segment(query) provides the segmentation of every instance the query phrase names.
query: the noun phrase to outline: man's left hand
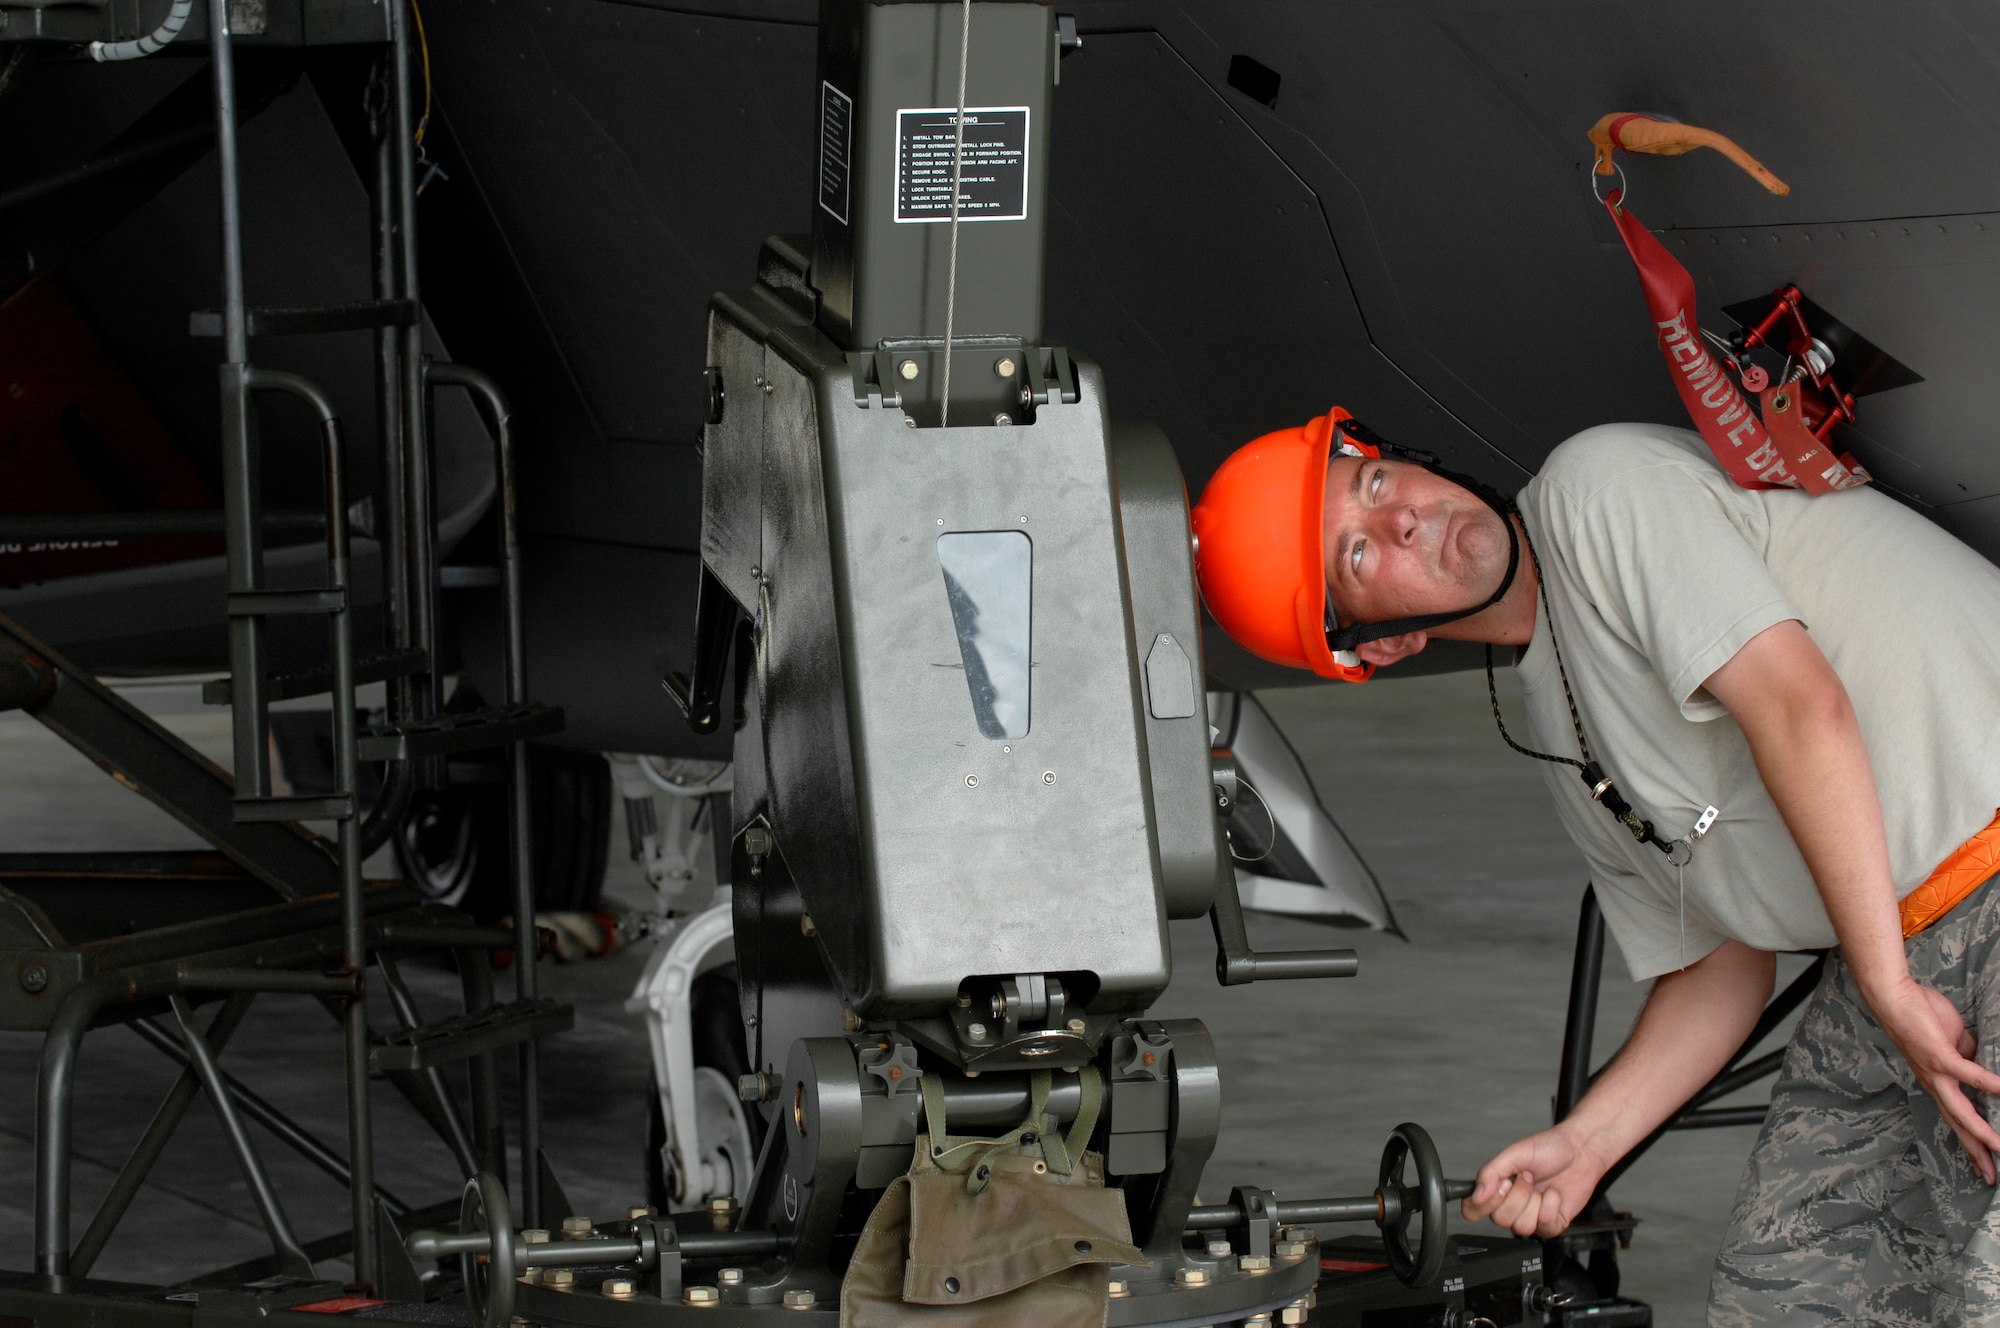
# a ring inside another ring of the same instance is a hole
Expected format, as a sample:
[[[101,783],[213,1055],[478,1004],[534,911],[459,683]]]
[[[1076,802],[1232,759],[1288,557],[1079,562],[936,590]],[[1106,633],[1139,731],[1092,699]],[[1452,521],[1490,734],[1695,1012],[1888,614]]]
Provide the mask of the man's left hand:
[[[2000,1093],[2000,1077],[1971,1059],[1977,1052],[1976,1040],[1951,1001],[1941,993],[1907,978],[1884,994],[1869,996],[1870,1007],[1957,1135],[1977,1171],[1989,1186],[1996,1183],[1995,1153],[2000,1153],[2000,1135],[1963,1089],[1967,1086],[1984,1093]]]

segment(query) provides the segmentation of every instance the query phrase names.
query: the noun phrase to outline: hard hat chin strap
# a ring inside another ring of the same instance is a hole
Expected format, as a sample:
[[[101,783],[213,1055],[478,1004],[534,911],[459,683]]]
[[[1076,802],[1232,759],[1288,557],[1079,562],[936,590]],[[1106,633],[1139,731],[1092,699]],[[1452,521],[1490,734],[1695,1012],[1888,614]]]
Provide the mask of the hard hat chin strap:
[[[1392,444],[1349,420],[1339,427],[1396,459],[1416,464],[1476,495],[1500,517],[1510,539],[1510,553],[1506,572],[1498,588],[1484,601],[1463,609],[1380,622],[1338,627],[1329,595],[1327,610],[1327,641],[1330,651],[1353,651],[1358,645],[1412,632],[1427,631],[1480,613],[1504,600],[1516,578],[1521,560],[1520,538],[1513,519],[1514,505],[1485,483],[1441,466],[1434,455]]]

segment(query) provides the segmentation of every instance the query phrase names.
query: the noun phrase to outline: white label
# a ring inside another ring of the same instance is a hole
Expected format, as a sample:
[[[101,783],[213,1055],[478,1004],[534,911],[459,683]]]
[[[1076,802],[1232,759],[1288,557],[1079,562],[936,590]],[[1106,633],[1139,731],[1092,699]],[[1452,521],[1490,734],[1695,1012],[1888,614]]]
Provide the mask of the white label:
[[[828,82],[822,82],[820,163],[819,168],[819,205],[844,224],[848,223],[852,156],[852,99]]]
[[[963,158],[959,168],[958,215],[961,222],[1025,220],[1029,155],[1030,108],[1022,107],[967,107],[964,115]],[[895,217],[898,223],[949,222],[952,218],[954,158],[958,142],[958,122],[955,107],[898,109]]]

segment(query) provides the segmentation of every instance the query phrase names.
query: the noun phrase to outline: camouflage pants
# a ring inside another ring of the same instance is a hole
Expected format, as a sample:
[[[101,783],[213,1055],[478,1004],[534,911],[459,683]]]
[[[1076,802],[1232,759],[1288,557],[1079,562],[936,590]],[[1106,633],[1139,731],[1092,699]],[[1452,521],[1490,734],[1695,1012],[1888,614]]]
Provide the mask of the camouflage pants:
[[[1848,965],[1836,949],[1787,1050],[1766,1122],[1753,1151],[1711,1284],[1707,1320],[1715,1328],[1755,1324],[2000,1325],[2000,1202],[1978,1176],[1953,1132],[1862,1001]],[[1979,1063],[2000,1067],[2000,890],[1990,883],[1906,945],[1914,978],[1950,997],[1979,1041]],[[1987,1117],[2000,1122],[2000,1101],[1988,1101]]]

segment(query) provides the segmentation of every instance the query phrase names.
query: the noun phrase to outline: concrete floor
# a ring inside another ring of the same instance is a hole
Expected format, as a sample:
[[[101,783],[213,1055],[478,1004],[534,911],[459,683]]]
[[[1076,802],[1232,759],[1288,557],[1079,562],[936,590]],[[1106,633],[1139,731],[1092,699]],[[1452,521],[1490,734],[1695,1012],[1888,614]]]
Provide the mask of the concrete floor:
[[[1224,1074],[1225,1126],[1203,1197],[1220,1200],[1231,1183],[1268,1184],[1287,1198],[1368,1192],[1386,1131],[1409,1118],[1431,1129],[1451,1174],[1468,1175],[1497,1147],[1547,1122],[1583,868],[1549,810],[1538,774],[1496,737],[1478,673],[1268,694],[1265,703],[1303,755],[1328,805],[1381,878],[1410,940],[1253,918],[1253,939],[1262,949],[1352,943],[1363,957],[1356,980],[1219,989],[1212,979],[1213,945],[1204,922],[1174,925],[1178,978],[1157,1012],[1205,1019],[1214,1031]],[[640,1025],[622,1006],[645,957],[637,948],[590,964],[544,966],[543,991],[577,1003],[577,1030],[547,1044],[545,1105],[553,1164],[577,1209],[606,1215],[642,1198],[643,1087],[648,1071]],[[1753,1131],[1736,1129],[1670,1135],[1613,1193],[1642,1223],[1624,1263],[1627,1294],[1653,1303],[1659,1325],[1698,1324],[1708,1269]],[[164,1282],[269,1249],[212,1117],[198,1104],[96,1269],[99,1276]],[[0,715],[0,851],[188,847],[193,837],[20,715]],[[237,1036],[224,1063],[344,1152],[335,1025],[301,998],[267,997]],[[77,1234],[173,1075],[170,1064],[127,1032],[112,1029],[87,1041],[77,1104]],[[28,1267],[32,1249],[30,1193],[37,1038],[0,1034],[0,1215],[0,1266]],[[447,1199],[459,1188],[451,1160],[393,1091],[377,1086],[382,1183],[413,1205]],[[344,1228],[344,1192],[270,1140],[259,1139],[302,1237]],[[227,760],[226,716],[193,704],[194,689],[152,685],[127,692],[211,757]],[[1600,1058],[1620,1040],[1640,1002],[1613,951],[1598,1030]],[[613,826],[611,897],[639,903],[647,888],[623,854],[623,827]],[[446,973],[414,971],[411,984],[442,1009],[457,985]]]

